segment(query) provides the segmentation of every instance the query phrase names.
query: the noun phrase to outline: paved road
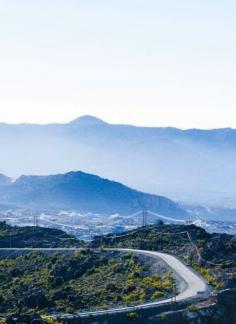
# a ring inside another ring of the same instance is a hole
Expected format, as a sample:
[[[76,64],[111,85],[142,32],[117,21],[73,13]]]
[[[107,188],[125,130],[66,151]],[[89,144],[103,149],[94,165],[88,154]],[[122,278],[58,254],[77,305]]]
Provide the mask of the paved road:
[[[191,268],[187,266],[177,258],[169,254],[151,251],[138,250],[128,249],[106,249],[108,250],[112,250],[135,253],[146,255],[162,259],[175,272],[184,280],[186,284],[186,288],[182,291],[175,297],[177,302],[186,300],[198,296],[202,293],[206,293],[208,291],[208,287],[204,280],[194,272]],[[163,304],[169,303],[173,300],[170,298],[167,299],[141,304],[137,306],[129,307],[114,308],[110,309],[91,312],[79,313],[81,317],[93,316],[107,314],[112,314],[116,313],[134,311],[140,309],[144,309],[154,307]],[[79,248],[0,248],[0,251],[77,251],[82,250]]]
[[[186,284],[186,288],[176,296],[176,302],[183,301],[190,299],[208,291],[208,287],[204,280],[194,272],[191,268],[187,266],[177,258],[169,254],[151,251],[138,250],[128,249],[114,249],[116,250],[125,252],[129,252],[147,255],[159,258],[163,260],[175,272],[184,280]],[[163,300],[146,303],[131,307],[113,308],[108,310],[104,310],[92,312],[80,313],[78,314],[82,317],[92,316],[125,312],[128,312],[143,309],[151,308],[159,305],[164,304],[170,303],[173,299],[169,298]],[[110,250],[115,250],[113,249],[107,249]]]

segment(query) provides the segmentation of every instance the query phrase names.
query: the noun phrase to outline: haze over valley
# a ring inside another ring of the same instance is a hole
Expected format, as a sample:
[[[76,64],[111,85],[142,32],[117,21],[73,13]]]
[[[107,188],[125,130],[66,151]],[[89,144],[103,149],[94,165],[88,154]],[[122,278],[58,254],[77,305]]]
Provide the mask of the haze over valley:
[[[110,124],[92,116],[83,116],[67,124],[50,124],[46,125],[22,124],[14,125],[0,124],[1,162],[2,171],[0,175],[1,219],[16,225],[32,225],[36,216],[40,225],[60,228],[73,233],[79,238],[90,239],[91,235],[109,233],[110,231],[134,228],[142,224],[142,215],[138,213],[145,209],[170,218],[163,221],[171,223],[174,219],[191,220],[210,231],[236,233],[236,199],[234,195],[236,184],[232,179],[236,178],[236,173],[233,162],[236,155],[236,131],[232,129],[197,130],[199,129],[182,130],[174,128],[157,128]],[[149,214],[148,221],[155,224],[157,219]],[[135,215],[130,218],[123,218],[131,214]]]
[[[236,178],[236,170],[234,166],[236,155],[236,131],[230,128],[209,130],[200,130],[196,129],[182,130],[174,128],[148,127],[137,127],[126,125],[113,125],[91,116],[83,116],[67,124],[56,124],[42,125],[22,124],[16,125],[0,124],[1,168],[2,173],[16,178],[22,175],[47,175],[80,170],[124,183],[126,185],[142,191],[165,196],[186,204],[202,204],[212,207],[236,208],[236,200],[235,196],[236,182],[231,180]]]

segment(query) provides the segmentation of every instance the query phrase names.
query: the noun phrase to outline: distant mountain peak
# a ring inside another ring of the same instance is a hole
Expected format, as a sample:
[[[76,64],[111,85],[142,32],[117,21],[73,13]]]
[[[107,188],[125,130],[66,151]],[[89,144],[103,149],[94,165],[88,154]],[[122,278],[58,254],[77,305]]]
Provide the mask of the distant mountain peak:
[[[89,115],[85,115],[71,121],[70,124],[73,124],[81,126],[90,126],[106,124],[103,120],[93,116]]]

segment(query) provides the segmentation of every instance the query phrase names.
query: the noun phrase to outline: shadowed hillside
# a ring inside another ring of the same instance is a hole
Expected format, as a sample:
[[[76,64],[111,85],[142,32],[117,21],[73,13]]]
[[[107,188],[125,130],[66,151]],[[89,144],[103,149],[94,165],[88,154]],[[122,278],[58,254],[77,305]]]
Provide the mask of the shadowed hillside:
[[[178,216],[187,217],[187,213],[177,204],[167,198],[148,194],[137,191],[127,187],[119,183],[81,172],[69,172],[71,173],[46,176],[23,176],[16,180],[0,187],[1,203],[16,206],[25,207],[25,206],[37,209],[57,209],[77,210],[83,212],[106,213],[121,213],[126,214],[138,211],[143,208],[148,208],[168,216]]]

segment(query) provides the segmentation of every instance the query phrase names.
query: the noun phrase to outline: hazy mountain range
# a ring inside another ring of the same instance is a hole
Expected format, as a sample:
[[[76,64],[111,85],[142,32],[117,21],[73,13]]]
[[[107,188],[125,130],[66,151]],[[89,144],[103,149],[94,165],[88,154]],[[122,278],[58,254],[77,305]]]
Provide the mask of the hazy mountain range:
[[[99,119],[89,116],[85,116],[66,124],[34,125],[21,124],[17,125],[0,124],[0,150],[1,172],[16,177],[22,174],[37,174],[42,175],[49,174],[64,173],[74,170],[80,170],[118,181],[143,191],[166,196],[176,200],[192,203],[204,203],[215,206],[236,207],[236,170],[235,166],[236,154],[236,130],[230,129],[200,130],[196,129],[184,130],[173,128],[150,128],[108,124]]]
[[[111,214],[114,213],[127,214],[136,212],[143,208],[147,208],[168,216],[176,216],[187,217],[187,213],[179,205],[167,198],[143,193],[127,187],[119,183],[81,172],[68,172],[70,173],[45,176],[22,176],[13,182],[6,176],[0,175],[0,204],[7,206],[29,208],[45,210],[75,210],[81,212],[87,212]]]

